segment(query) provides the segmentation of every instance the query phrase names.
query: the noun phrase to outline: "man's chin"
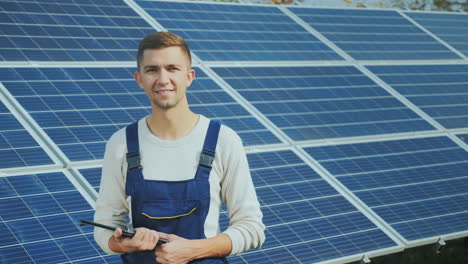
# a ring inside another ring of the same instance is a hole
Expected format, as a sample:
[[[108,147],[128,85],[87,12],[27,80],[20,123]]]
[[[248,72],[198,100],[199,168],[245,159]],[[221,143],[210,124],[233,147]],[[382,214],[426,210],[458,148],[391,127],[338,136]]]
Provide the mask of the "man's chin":
[[[168,102],[153,101],[153,104],[158,108],[164,110],[168,110],[175,107],[176,105],[176,104]]]

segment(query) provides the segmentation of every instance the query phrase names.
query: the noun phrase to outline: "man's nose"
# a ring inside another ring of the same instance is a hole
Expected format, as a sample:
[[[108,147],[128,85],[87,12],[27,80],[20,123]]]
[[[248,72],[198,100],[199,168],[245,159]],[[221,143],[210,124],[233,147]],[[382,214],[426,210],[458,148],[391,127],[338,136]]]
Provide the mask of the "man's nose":
[[[169,75],[167,71],[165,70],[161,70],[158,77],[158,84],[161,85],[165,85],[169,83]]]

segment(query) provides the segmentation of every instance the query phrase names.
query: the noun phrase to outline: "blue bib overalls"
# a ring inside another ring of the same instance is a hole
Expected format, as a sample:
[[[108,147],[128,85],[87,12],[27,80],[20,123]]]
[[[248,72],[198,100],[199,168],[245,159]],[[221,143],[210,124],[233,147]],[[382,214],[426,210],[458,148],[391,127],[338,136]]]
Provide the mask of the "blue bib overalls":
[[[199,239],[206,238],[204,232],[204,226],[210,203],[210,190],[209,177],[216,147],[220,126],[218,122],[210,121],[195,177],[189,180],[179,181],[144,180],[140,163],[138,132],[138,121],[126,127],[127,152],[127,159],[128,165],[126,181],[126,194],[131,197],[131,207],[133,227],[144,227],[169,234],[173,234],[188,239]],[[124,263],[144,264],[149,263],[154,264],[156,258],[154,250],[123,254],[121,257]],[[195,260],[189,263],[227,263],[224,257]]]

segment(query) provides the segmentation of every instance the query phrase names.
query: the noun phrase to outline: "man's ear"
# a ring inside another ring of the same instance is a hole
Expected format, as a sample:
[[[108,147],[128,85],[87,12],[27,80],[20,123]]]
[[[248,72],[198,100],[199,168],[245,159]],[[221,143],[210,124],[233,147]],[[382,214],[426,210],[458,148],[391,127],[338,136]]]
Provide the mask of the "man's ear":
[[[187,87],[189,87],[194,79],[195,79],[196,71],[191,68],[190,68],[187,74]]]
[[[143,89],[144,89],[142,85],[141,76],[139,72],[140,71],[136,71],[134,74],[134,78],[136,82],[142,90]]]

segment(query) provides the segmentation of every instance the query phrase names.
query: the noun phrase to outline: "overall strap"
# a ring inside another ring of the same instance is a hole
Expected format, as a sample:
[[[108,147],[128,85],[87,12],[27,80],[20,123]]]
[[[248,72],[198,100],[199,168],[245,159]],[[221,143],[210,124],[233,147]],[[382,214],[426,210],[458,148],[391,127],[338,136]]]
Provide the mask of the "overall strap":
[[[204,174],[208,177],[212,167],[212,163],[215,157],[215,152],[219,134],[219,132],[221,125],[218,121],[211,121],[210,122],[205,139],[203,147],[201,154],[196,176],[195,177],[201,176],[200,173]]]
[[[141,167],[139,148],[138,129],[138,121],[136,121],[126,127],[126,134],[127,150],[126,157],[128,165],[127,171],[128,170],[130,170]]]

